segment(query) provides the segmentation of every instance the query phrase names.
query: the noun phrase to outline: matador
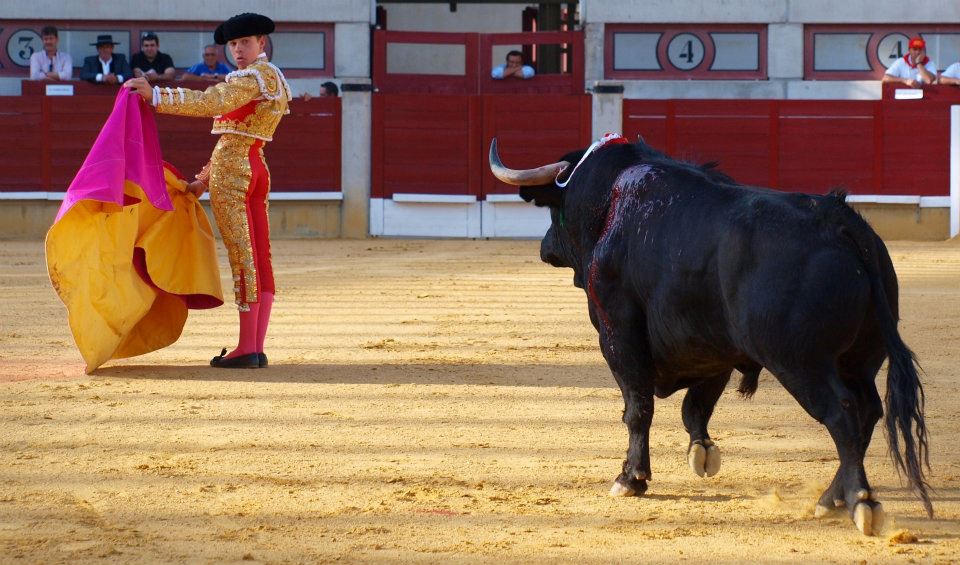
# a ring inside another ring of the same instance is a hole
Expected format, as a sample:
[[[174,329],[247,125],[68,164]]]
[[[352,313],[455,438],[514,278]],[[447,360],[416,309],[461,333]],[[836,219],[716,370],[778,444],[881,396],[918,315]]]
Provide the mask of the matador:
[[[271,19],[260,14],[245,13],[227,19],[215,30],[214,39],[217,44],[227,46],[239,69],[227,75],[226,80],[203,91],[178,88],[152,86],[144,79],[134,79],[123,85],[140,93],[159,113],[214,118],[212,133],[220,136],[209,161],[189,187],[198,195],[209,189],[212,210],[228,253],[240,321],[238,345],[229,355],[225,349],[211,360],[211,366],[223,368],[261,368],[268,365],[263,347],[275,292],[271,259],[268,218],[268,197],[270,189],[270,175],[263,154],[263,145],[270,141],[292,98],[290,89],[280,69],[270,63],[265,53],[266,37],[276,27]]]

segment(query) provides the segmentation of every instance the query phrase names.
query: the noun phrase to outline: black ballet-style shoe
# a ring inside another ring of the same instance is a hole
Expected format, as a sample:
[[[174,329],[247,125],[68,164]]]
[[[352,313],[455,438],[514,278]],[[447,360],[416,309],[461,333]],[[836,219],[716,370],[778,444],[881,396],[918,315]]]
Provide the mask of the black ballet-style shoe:
[[[209,366],[217,368],[241,369],[260,368],[260,357],[258,353],[253,353],[232,358],[226,358],[227,349],[223,348],[220,355],[212,358]]]
[[[268,360],[266,355],[262,352],[258,353],[259,368],[267,368],[268,366]]]

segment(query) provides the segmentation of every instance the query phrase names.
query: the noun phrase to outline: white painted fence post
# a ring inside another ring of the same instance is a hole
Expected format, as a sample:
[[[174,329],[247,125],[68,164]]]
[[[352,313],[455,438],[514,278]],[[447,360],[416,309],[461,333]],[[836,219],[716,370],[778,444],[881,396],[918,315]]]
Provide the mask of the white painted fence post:
[[[960,231],[960,105],[952,105],[951,110],[950,143],[950,237],[956,237]]]

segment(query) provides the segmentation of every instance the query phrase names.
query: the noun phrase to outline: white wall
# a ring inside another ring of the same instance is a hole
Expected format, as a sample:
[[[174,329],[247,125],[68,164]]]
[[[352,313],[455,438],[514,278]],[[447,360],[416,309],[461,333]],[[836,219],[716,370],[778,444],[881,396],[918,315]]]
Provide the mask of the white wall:
[[[456,11],[451,12],[449,8],[450,4],[389,4],[382,4],[387,13],[387,29],[394,31],[425,31],[500,33],[522,32],[522,11],[528,6],[537,6],[536,2],[526,5],[520,4],[496,5],[457,4]]]
[[[955,0],[925,0],[913,1],[891,0],[626,0],[581,0],[581,11],[584,21],[599,23],[815,23],[819,24],[842,23],[955,23],[960,21],[960,3]]]
[[[920,2],[905,2],[901,0],[657,0],[581,0],[581,17],[587,39],[586,88],[590,87],[603,78],[604,66],[603,40],[605,24],[612,23],[660,24],[698,24],[721,23],[768,24],[767,59],[768,81],[699,80],[623,80],[626,98],[675,98],[880,99],[881,81],[803,81],[804,24],[913,24],[960,23],[960,0],[924,0]]]
[[[0,18],[37,19],[77,19],[162,20],[222,20],[233,15],[245,12],[261,13],[279,21],[304,22],[359,22],[372,23],[373,13],[373,3],[369,0],[209,0],[200,2],[193,0],[169,0],[141,2],[132,2],[128,0],[33,0],[21,2],[6,0],[0,3]]]

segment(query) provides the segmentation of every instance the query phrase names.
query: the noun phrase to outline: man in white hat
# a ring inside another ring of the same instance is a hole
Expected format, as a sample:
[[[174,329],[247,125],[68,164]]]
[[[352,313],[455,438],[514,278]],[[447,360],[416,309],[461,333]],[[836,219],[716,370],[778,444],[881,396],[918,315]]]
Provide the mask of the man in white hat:
[[[112,40],[112,36],[108,34],[98,35],[96,42],[89,44],[97,47],[98,55],[85,57],[83,66],[80,75],[80,79],[95,83],[114,84],[120,84],[132,76],[132,72],[124,54],[114,53],[114,46],[119,44]]]

